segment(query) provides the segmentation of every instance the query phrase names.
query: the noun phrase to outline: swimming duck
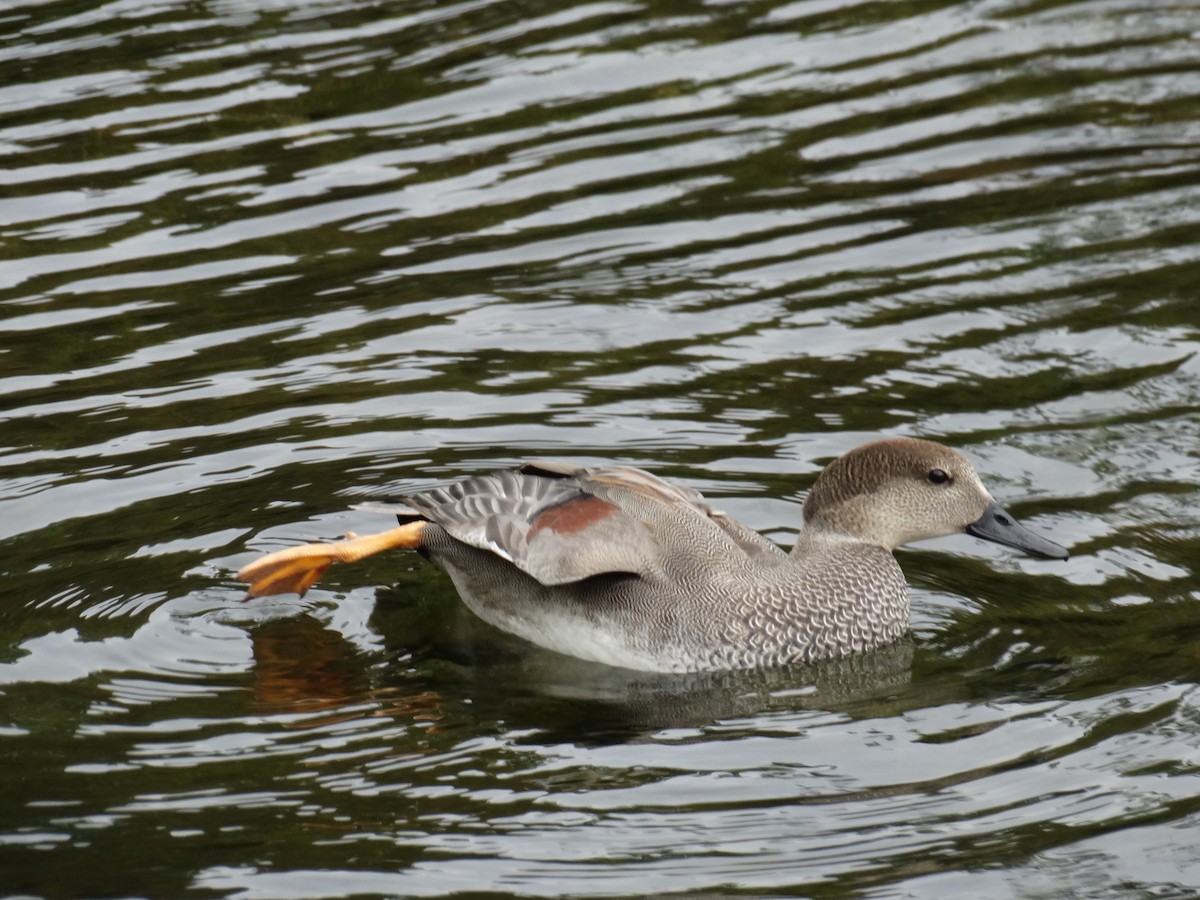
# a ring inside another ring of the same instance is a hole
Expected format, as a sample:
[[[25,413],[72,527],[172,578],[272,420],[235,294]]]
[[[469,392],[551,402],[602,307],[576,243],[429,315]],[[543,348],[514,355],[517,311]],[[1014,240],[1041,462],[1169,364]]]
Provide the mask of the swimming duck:
[[[879,648],[901,637],[908,628],[909,602],[905,578],[891,551],[911,541],[963,532],[1047,559],[1067,559],[1067,550],[1022,526],[995,502],[964,455],[935,442],[892,437],[863,445],[834,460],[821,473],[804,502],[804,524],[790,553],[713,508],[696,491],[631,467],[586,468],[554,462],[535,462],[411,495],[393,510],[402,524],[382,533],[280,550],[249,564],[238,573],[253,596],[306,591],[333,562],[352,562],[389,548],[416,549],[448,573],[467,606],[483,620],[550,650],[594,661],[648,671],[705,671],[815,662]]]

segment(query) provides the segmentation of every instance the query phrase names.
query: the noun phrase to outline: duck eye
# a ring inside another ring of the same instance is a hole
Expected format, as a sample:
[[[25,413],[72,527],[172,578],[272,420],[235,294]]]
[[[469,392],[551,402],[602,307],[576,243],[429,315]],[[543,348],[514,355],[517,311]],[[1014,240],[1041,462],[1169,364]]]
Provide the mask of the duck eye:
[[[929,481],[936,485],[941,485],[949,482],[951,479],[947,472],[940,468],[934,468],[929,471],[928,476]]]

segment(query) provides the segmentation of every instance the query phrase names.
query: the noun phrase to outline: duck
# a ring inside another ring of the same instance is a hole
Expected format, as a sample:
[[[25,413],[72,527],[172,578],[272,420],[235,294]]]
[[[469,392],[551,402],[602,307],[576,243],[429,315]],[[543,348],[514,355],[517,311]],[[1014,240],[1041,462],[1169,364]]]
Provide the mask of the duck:
[[[382,508],[397,515],[399,526],[379,533],[287,548],[262,557],[238,571],[252,598],[308,590],[332,564],[353,562],[391,548],[415,549],[448,575],[466,606],[485,622],[555,652],[610,665],[651,672],[701,672],[809,664],[875,650],[899,640],[909,629],[909,589],[893,550],[914,541],[963,533],[1050,560],[1067,560],[1068,550],[1022,525],[995,501],[964,454],[934,441],[893,436],[861,445],[828,463],[803,500],[803,523],[790,552],[711,506],[698,491],[626,465],[587,467],[556,461],[535,461],[413,494]]]

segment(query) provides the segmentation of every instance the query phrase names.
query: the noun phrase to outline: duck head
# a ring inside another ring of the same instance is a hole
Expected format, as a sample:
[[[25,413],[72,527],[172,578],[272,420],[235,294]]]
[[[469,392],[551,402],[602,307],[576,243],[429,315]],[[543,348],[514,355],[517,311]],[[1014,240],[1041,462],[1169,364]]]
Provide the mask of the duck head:
[[[965,533],[1047,559],[1067,559],[1067,550],[1019,524],[987,491],[969,461],[961,454],[936,442],[907,438],[890,438],[862,445],[831,462],[817,479],[804,504],[805,527],[834,532],[892,549],[912,541],[958,533]]]

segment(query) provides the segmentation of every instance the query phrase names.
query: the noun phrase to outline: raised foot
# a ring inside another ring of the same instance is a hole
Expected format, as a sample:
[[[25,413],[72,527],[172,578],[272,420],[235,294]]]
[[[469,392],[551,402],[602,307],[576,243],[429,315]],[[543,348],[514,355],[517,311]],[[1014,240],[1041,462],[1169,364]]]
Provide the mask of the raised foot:
[[[266,555],[243,567],[237,574],[238,579],[249,584],[247,595],[251,597],[269,596],[286,593],[296,593],[302,596],[324,573],[334,563],[354,562],[385,550],[396,548],[416,548],[422,545],[422,537],[428,523],[424,521],[415,521],[383,532],[359,536],[349,532],[346,540],[330,543],[314,543],[288,548]]]

